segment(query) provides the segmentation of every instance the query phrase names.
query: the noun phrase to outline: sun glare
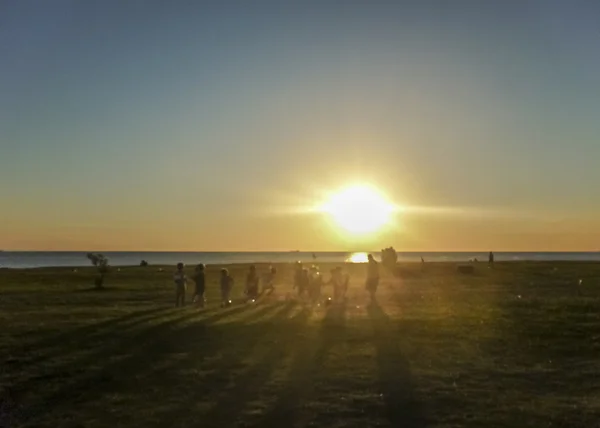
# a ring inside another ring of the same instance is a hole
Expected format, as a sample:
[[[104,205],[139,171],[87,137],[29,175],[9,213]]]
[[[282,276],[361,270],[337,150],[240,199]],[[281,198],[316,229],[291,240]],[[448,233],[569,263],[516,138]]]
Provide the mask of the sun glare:
[[[360,252],[358,253],[353,253],[347,260],[347,262],[354,263],[367,263],[368,261],[368,254],[364,252]]]
[[[360,185],[347,188],[333,195],[321,208],[322,211],[328,213],[333,219],[335,223],[347,231],[354,234],[365,234],[375,232],[389,222],[391,215],[396,208],[390,203],[378,192],[369,186]]]

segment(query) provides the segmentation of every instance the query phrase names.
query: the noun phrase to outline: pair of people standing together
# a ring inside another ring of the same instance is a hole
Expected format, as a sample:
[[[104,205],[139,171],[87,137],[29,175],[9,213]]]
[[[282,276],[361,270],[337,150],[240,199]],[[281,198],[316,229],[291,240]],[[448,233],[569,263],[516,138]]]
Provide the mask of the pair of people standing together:
[[[199,306],[204,308],[205,302],[205,291],[206,287],[205,268],[205,264],[199,264],[196,267],[192,278],[195,284],[195,288],[193,302]],[[175,289],[176,287],[175,306],[177,307],[185,305],[185,297],[188,277],[185,275],[183,263],[178,263],[176,271],[174,275]],[[234,282],[227,269],[221,269],[220,285],[221,291],[222,302],[221,306],[223,306],[231,304],[230,297],[230,293]]]
[[[184,267],[183,263],[178,263],[174,277],[176,295],[175,298],[175,306],[177,307],[185,305],[185,299],[187,284],[187,277],[184,272]],[[192,279],[195,283],[194,302],[203,307],[205,302],[204,296],[205,290],[205,267],[203,263],[196,266]]]

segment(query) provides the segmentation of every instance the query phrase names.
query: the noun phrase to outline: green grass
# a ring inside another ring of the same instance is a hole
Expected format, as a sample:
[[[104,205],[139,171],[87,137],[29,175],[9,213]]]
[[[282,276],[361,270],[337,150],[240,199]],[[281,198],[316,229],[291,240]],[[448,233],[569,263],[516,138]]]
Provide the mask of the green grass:
[[[312,308],[284,297],[290,289],[291,266],[281,266],[277,298],[221,309],[217,304],[218,267],[208,268],[208,308],[201,310],[190,307],[175,309],[170,267],[159,273],[156,267],[114,269],[107,279],[108,290],[93,291],[93,269],[0,270],[0,427],[340,427],[592,427],[600,421],[600,265],[581,263],[506,263],[491,269],[480,263],[473,275],[460,275],[453,264],[405,265],[402,279],[384,278],[379,290],[379,304],[368,307],[363,289],[363,266],[347,266],[353,276],[346,306]],[[246,266],[231,267],[239,295]]]

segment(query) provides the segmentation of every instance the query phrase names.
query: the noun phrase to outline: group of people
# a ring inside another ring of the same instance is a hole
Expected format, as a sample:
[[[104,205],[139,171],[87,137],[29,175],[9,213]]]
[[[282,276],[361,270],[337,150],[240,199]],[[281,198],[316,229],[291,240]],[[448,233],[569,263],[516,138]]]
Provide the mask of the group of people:
[[[195,268],[193,276],[191,278],[195,285],[193,303],[201,307],[204,307],[206,301],[205,296],[206,287],[205,264],[198,264]],[[174,276],[175,290],[175,306],[184,306],[187,287],[188,282],[188,278],[184,271],[184,264],[178,262]],[[226,306],[231,305],[231,291],[234,284],[234,280],[227,269],[223,268],[220,272],[220,277],[219,281],[221,296],[221,306]],[[260,280],[255,266],[251,265],[246,278],[245,293],[248,300],[256,300],[259,296],[259,288]],[[272,266],[263,279],[263,288],[262,293],[267,294],[271,294],[274,290],[274,284],[276,273],[276,269]]]
[[[340,266],[331,270],[329,279],[325,281],[317,266],[313,265],[308,269],[298,261],[293,278],[293,287],[300,299],[308,299],[311,303],[316,304],[322,300],[322,286],[331,285],[333,290],[333,298],[328,298],[328,302],[342,302],[346,297],[350,278],[348,274],[344,274]],[[275,267],[270,267],[262,279],[262,291],[260,287],[261,281],[255,265],[251,265],[246,276],[244,291],[246,301],[254,301],[262,295],[271,295],[275,290],[275,285],[277,271]],[[205,264],[200,264],[195,267],[192,279],[195,285],[193,303],[203,308],[206,302],[205,295],[206,287]],[[178,263],[174,276],[175,290],[175,306],[184,306],[188,279],[184,271],[184,263]],[[231,292],[235,281],[227,269],[223,268],[220,272],[220,281],[221,307],[232,305]],[[374,302],[379,280],[379,267],[373,256],[369,254],[368,263],[366,289]]]
[[[309,268],[303,267],[302,263],[298,263],[294,275],[293,287],[296,291],[300,299],[308,298],[309,301],[314,304],[318,303],[322,297],[321,291],[323,286],[331,285],[333,290],[333,301],[337,302],[342,301],[345,297],[347,292],[349,281],[349,274],[343,274],[341,267],[337,267],[331,270],[329,280],[325,281],[318,267],[313,265]]]

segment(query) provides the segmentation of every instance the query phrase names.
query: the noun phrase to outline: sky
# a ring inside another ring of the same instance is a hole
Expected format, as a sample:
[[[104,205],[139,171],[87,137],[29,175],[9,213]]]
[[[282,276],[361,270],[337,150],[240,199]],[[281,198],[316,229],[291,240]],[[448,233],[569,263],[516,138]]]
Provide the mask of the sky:
[[[183,251],[370,250],[392,245],[404,251],[496,250],[517,251],[594,251],[600,249],[600,3],[591,0],[483,1],[193,1],[57,1],[9,0],[0,2],[0,246],[7,250],[176,250]],[[369,183],[406,210],[396,214],[388,226],[369,236],[354,236],[336,229],[324,215],[307,209],[323,201],[323,196],[352,183]]]

